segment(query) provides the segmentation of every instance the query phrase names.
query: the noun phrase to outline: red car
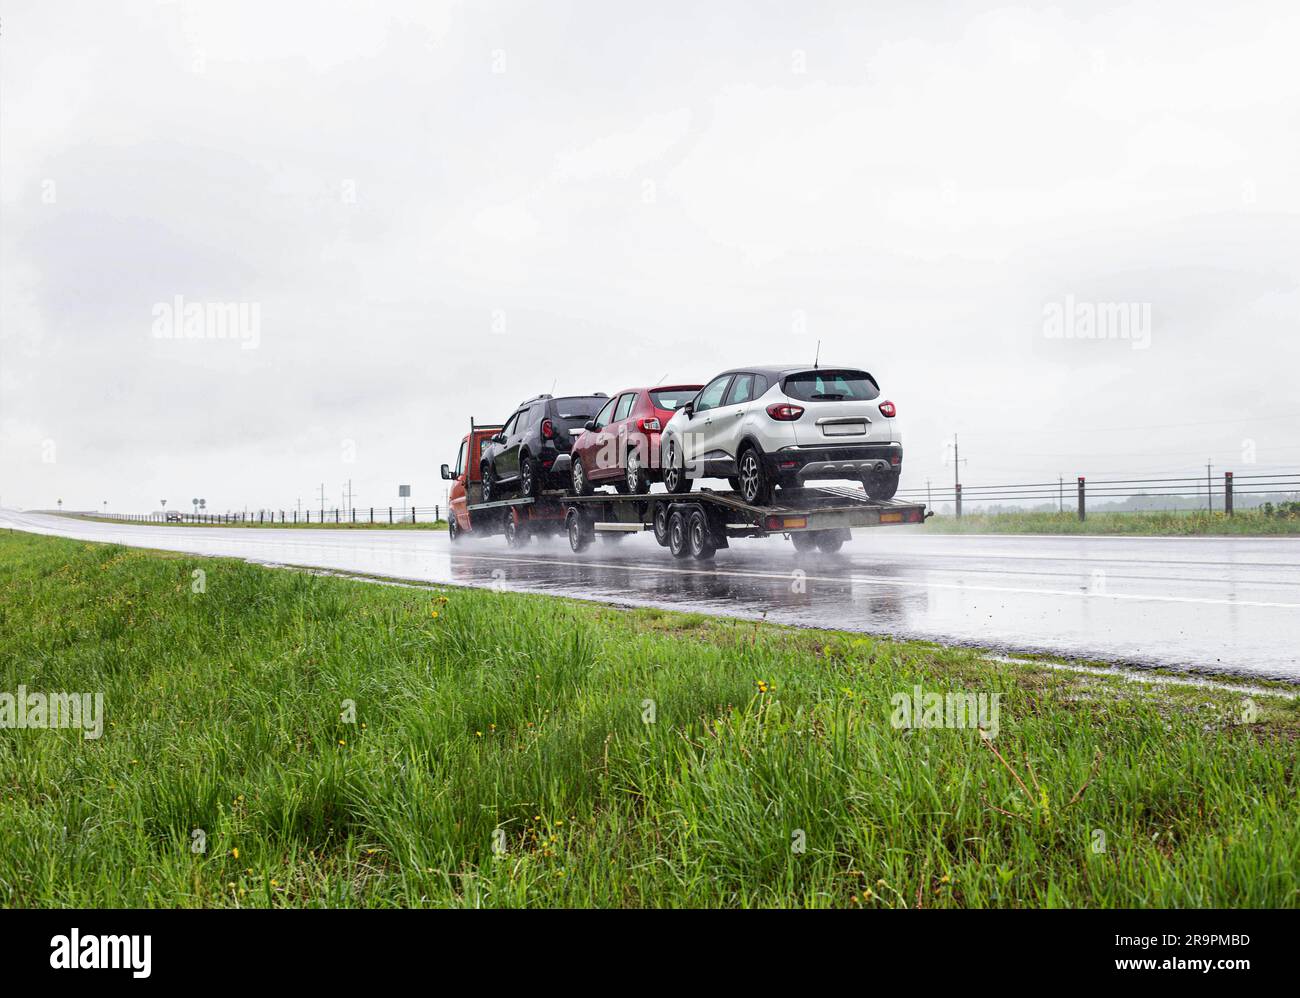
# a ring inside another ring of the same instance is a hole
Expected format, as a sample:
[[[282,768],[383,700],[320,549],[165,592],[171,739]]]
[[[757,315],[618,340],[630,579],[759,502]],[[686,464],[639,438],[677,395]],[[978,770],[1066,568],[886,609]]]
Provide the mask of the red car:
[[[593,419],[585,424],[584,430],[573,444],[571,456],[571,491],[578,495],[589,494],[596,485],[613,484],[618,492],[626,494],[643,494],[649,491],[651,482],[659,479],[659,436],[662,429],[677,410],[695,397],[702,385],[673,385],[648,388],[627,389],[615,394]]]

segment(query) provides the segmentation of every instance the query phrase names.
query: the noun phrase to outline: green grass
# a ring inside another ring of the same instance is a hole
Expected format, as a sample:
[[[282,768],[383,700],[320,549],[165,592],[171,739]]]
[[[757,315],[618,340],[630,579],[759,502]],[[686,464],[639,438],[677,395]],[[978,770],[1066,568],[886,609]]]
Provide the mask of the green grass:
[[[989,533],[1170,536],[1237,535],[1300,535],[1300,517],[1269,516],[1257,510],[1243,510],[1230,517],[1221,512],[1196,511],[1140,512],[1109,512],[1089,513],[1085,521],[1079,521],[1075,512],[1058,513],[1040,512],[967,513],[960,520],[950,514],[933,516],[926,521],[926,532],[959,533]]]
[[[1259,717],[1243,723],[1241,693],[1161,686],[986,661],[977,652],[649,610],[628,611],[531,595],[379,586],[225,561],[3,532],[0,536],[0,690],[103,691],[107,726],[97,741],[73,731],[0,730],[0,904],[7,906],[593,905],[604,906],[1295,906],[1300,898],[1300,812],[1295,744],[1300,712],[1293,700],[1259,696]],[[916,685],[1002,694],[997,755],[971,730],[893,728],[889,696]],[[206,852],[191,851],[193,829],[206,831]],[[339,720],[346,700],[356,701],[356,724]],[[206,572],[204,592],[194,592],[194,569]],[[1105,835],[1105,851],[1093,852],[1094,830]]]

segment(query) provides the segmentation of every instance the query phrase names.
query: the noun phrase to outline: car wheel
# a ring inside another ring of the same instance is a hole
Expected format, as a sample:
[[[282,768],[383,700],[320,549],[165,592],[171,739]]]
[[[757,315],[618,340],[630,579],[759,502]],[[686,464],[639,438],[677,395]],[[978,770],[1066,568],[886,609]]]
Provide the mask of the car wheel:
[[[669,493],[682,494],[689,492],[691,488],[691,481],[686,475],[683,456],[677,454],[677,441],[673,440],[669,444],[664,466],[663,478],[665,487]]]
[[[639,461],[633,456],[629,456],[625,474],[625,489],[620,489],[621,492],[632,494],[646,494],[650,487],[650,481],[648,476],[641,467]]]
[[[748,447],[742,452],[739,463],[739,491],[742,499],[748,504],[762,506],[771,504],[772,488],[759,453],[752,447]]]
[[[685,558],[690,552],[688,523],[685,516],[680,510],[672,514],[669,520],[669,549],[675,558]]]
[[[482,466],[481,479],[482,501],[487,502],[495,501],[498,498],[497,493],[498,489],[493,468],[489,462]]]
[[[869,498],[880,501],[885,501],[893,499],[897,490],[900,477],[899,473],[889,472],[880,473],[872,472],[863,476],[863,487]]]
[[[570,491],[575,495],[580,496],[591,495],[592,487],[580,458],[575,455],[572,462],[570,480]]]
[[[571,549],[576,553],[580,553],[588,547],[591,541],[593,533],[583,520],[578,510],[572,508],[568,513],[566,525],[567,533]]]
[[[536,498],[540,492],[541,477],[539,463],[533,458],[525,455],[521,457],[520,474],[520,493],[522,497]]]
[[[828,530],[819,532],[819,535],[816,540],[817,546],[821,552],[828,554],[838,552],[841,548],[844,542],[844,537],[838,531]]]
[[[661,502],[656,505],[653,520],[653,530],[655,539],[660,546],[669,546],[669,516],[667,503]]]
[[[688,536],[691,555],[699,560],[706,560],[712,558],[716,551],[716,545],[713,539],[711,527],[705,514],[701,510],[696,510],[691,513],[688,524]]]
[[[804,553],[813,551],[817,546],[817,538],[814,532],[801,531],[789,534],[791,541],[796,551]]]

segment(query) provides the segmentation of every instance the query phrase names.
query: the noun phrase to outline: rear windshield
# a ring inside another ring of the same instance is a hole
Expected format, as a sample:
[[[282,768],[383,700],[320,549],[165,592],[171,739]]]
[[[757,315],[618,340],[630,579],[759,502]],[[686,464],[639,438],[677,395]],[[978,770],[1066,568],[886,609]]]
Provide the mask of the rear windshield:
[[[660,410],[675,411],[679,409],[685,404],[693,399],[699,390],[699,386],[690,386],[686,387],[673,388],[650,392],[650,398],[653,405]]]
[[[828,369],[798,373],[787,377],[784,383],[784,391],[788,396],[805,401],[865,401],[877,398],[880,393],[878,386],[872,377],[866,372],[858,370],[832,370]]]
[[[566,430],[581,428],[596,415],[609,400],[607,396],[592,396],[588,397],[568,397],[554,399],[552,403],[553,418]]]

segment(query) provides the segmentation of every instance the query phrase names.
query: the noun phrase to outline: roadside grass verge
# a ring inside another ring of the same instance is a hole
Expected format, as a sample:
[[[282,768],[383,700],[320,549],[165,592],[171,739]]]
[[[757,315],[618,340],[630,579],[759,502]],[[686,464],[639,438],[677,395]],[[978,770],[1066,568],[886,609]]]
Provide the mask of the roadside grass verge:
[[[1037,512],[966,513],[959,519],[949,514],[938,514],[928,519],[924,528],[927,533],[982,533],[1183,536],[1253,536],[1300,535],[1300,517],[1269,516],[1260,510],[1237,510],[1232,518],[1221,512],[1196,511],[1142,512],[1089,512],[1085,521],[1079,521],[1076,512],[1055,513]]]
[[[553,598],[475,590],[398,588],[204,558],[0,532],[0,691],[103,692],[106,727],[95,741],[74,730],[0,730],[0,904],[8,906],[937,906],[1295,906],[1300,900],[1300,810],[1295,759],[1300,712],[1294,700],[1188,687],[1143,688],[1116,678],[989,661],[975,651],[652,610],[629,611]],[[988,743],[972,729],[893,728],[891,698],[923,689],[1001,695],[997,736]]]

